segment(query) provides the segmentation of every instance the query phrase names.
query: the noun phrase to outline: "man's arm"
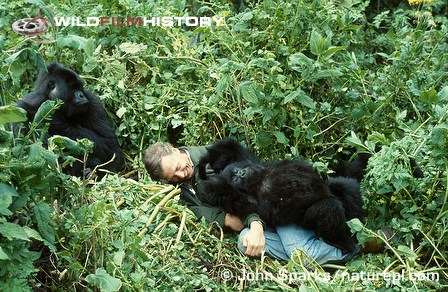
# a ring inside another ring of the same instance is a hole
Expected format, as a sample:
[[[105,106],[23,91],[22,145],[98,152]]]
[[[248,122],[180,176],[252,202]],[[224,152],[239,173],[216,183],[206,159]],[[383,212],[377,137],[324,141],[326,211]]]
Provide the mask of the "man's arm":
[[[246,247],[246,255],[253,257],[259,257],[263,251],[265,247],[265,242],[264,229],[265,223],[261,219],[258,214],[254,213],[247,216],[244,222],[246,226],[249,226],[249,231],[245,235],[243,239],[243,246]]]
[[[259,257],[262,253],[265,247],[265,242],[264,229],[262,223],[259,221],[253,221],[250,225],[248,231],[243,238],[243,246],[246,247],[246,255],[253,257]]]
[[[244,225],[240,218],[232,214],[228,213],[225,214],[224,222],[224,226],[228,227],[235,231],[239,232],[240,231],[244,228]]]

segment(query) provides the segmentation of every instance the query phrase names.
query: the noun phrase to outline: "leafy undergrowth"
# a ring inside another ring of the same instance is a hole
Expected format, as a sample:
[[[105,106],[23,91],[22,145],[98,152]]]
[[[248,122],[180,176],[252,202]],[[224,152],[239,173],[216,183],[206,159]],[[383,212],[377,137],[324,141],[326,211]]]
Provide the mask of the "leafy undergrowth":
[[[446,219],[447,194],[438,187],[447,183],[448,178],[438,173],[420,180],[407,180],[405,174],[400,184],[386,184],[399,188],[395,196],[410,193],[426,193],[421,197],[405,199],[391,196],[389,200],[376,198],[378,194],[369,194],[370,185],[365,181],[363,186],[371,218],[391,207],[407,209],[400,215],[395,214],[388,224],[396,233],[395,239],[388,242],[385,253],[359,255],[343,266],[330,265],[318,266],[298,251],[288,263],[266,258],[250,259],[238,253],[236,246],[236,234],[225,234],[217,225],[198,221],[188,208],[178,204],[180,190],[174,186],[157,184],[145,179],[138,181],[118,175],[108,175],[99,182],[82,181],[59,172],[57,165],[60,161],[55,153],[42,147],[40,142],[22,145],[7,132],[2,131],[2,145],[7,146],[14,141],[19,144],[13,147],[5,147],[0,156],[3,167],[1,174],[0,228],[1,258],[6,264],[2,267],[0,289],[5,291],[34,289],[51,290],[93,290],[97,288],[103,291],[183,290],[257,290],[272,289],[331,290],[335,291],[359,289],[412,289],[446,287],[445,235],[448,229]],[[376,237],[381,241],[381,235],[374,232],[377,221],[368,219],[365,226],[356,219],[349,223],[361,243]],[[381,158],[391,160],[393,145],[375,154],[369,168],[384,164]],[[383,184],[389,177],[381,176],[379,180],[373,176],[368,182]],[[380,221],[389,218],[383,214]],[[83,146],[82,140],[74,145]],[[352,142],[357,143],[356,137],[352,137]],[[416,207],[425,204],[425,209]],[[393,177],[394,182],[401,178]]]
[[[62,248],[51,257],[58,269],[50,270],[48,282],[61,288],[68,284],[75,287],[98,287],[109,291],[121,288],[125,290],[171,289],[183,291],[193,289],[210,291],[218,289],[275,289],[312,288],[338,291],[342,290],[392,288],[441,288],[443,281],[443,267],[447,263],[438,247],[442,243],[430,239],[431,234],[427,234],[424,246],[431,245],[430,249],[419,248],[415,251],[404,245],[402,238],[390,243],[385,253],[360,255],[344,266],[327,265],[322,267],[315,265],[298,252],[290,262],[281,262],[267,258],[261,260],[252,260],[238,253],[236,246],[236,234],[224,234],[219,227],[198,221],[189,209],[178,204],[179,189],[174,186],[140,182],[109,175],[105,180],[94,186],[86,194],[86,200],[90,203],[55,215],[55,219],[59,226],[57,233],[64,237],[58,238]],[[359,232],[361,241],[372,237],[374,233],[355,220],[351,226]],[[426,265],[421,261],[421,257],[431,257],[432,265]]]

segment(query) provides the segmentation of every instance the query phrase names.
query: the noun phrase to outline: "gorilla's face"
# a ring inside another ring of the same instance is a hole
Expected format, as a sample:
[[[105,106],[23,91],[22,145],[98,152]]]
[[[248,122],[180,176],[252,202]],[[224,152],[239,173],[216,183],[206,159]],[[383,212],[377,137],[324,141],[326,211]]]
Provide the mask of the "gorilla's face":
[[[39,87],[38,89],[42,96],[52,100],[56,100],[59,99],[63,101],[62,110],[66,115],[68,117],[81,113],[85,113],[88,108],[89,101],[86,97],[83,86],[84,82],[75,72],[71,70],[54,63],[50,63],[47,68],[48,72],[42,72],[37,83]]]
[[[258,184],[261,179],[262,175],[261,175],[264,168],[259,164],[255,164],[244,162],[238,162],[230,164],[223,170],[222,175],[225,178],[229,185],[238,190],[245,191],[249,192],[251,190]]]

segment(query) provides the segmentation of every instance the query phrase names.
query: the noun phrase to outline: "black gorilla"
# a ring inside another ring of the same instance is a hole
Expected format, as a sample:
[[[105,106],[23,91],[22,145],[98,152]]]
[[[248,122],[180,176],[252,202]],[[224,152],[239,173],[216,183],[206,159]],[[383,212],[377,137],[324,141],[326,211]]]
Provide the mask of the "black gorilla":
[[[90,154],[86,164],[87,171],[93,170],[95,166],[105,163],[110,160],[115,155],[114,160],[103,167],[110,171],[116,172],[120,170],[124,167],[124,158],[123,153],[118,144],[113,125],[109,119],[98,97],[88,90],[83,87],[84,81],[77,73],[56,63],[49,63],[47,66],[47,72],[41,72],[37,78],[35,90],[24,97],[16,104],[27,111],[28,122],[32,121],[40,105],[47,100],[54,100],[61,99],[63,103],[60,108],[56,110],[52,116],[47,136],[58,135],[65,136],[74,140],[83,138],[87,138],[94,143],[93,153]],[[81,162],[76,162],[70,168],[63,170],[70,175],[83,176],[83,166]],[[98,173],[100,177],[105,174]]]
[[[336,177],[340,176],[347,177],[355,178],[360,183],[364,177],[369,158],[373,155],[370,153],[359,153],[354,159],[348,162],[342,164],[337,167],[333,176]],[[414,158],[409,158],[409,162],[412,172],[413,178],[423,178],[424,174],[417,164]],[[375,150],[380,151],[382,147],[377,146]]]
[[[328,243],[336,246],[351,253],[355,248],[355,243],[345,221],[355,218],[363,219],[363,203],[360,193],[359,184],[354,178],[339,177],[333,178],[328,181],[323,180],[309,163],[299,160],[278,160],[262,163],[244,147],[234,140],[228,139],[218,142],[208,147],[208,154],[201,159],[198,165],[198,169],[201,180],[197,182],[196,187],[197,191],[202,193],[210,204],[221,207],[225,212],[233,213],[243,218],[251,213],[256,213],[270,226],[276,226],[294,223],[308,229],[313,230]],[[210,174],[212,168],[214,175]]]
[[[361,182],[364,176],[364,171],[367,166],[368,160],[371,156],[371,154],[367,153],[360,153],[360,154],[356,156],[353,160],[347,163],[340,165],[336,168],[334,176],[338,176],[349,177],[355,178],[358,182]]]

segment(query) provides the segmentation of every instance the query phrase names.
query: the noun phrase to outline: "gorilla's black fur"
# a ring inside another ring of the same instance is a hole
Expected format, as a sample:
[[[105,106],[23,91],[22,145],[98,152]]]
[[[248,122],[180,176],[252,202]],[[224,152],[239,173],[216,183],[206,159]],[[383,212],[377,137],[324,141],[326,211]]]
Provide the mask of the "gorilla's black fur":
[[[55,100],[59,99],[63,101],[62,106],[54,112],[51,118],[50,126],[48,132],[48,136],[58,135],[65,136],[74,140],[84,138],[91,140],[94,144],[93,153],[88,157],[86,168],[92,170],[96,166],[104,163],[112,159],[115,154],[114,160],[103,167],[108,170],[115,172],[121,170],[124,166],[124,158],[123,153],[118,144],[113,125],[106,113],[98,97],[88,90],[83,87],[84,81],[77,73],[56,63],[49,63],[47,66],[47,71],[40,72],[36,82],[35,90],[24,97],[16,104],[27,111],[28,122],[32,121],[38,109],[43,102],[47,100]],[[83,164],[79,161],[64,171],[72,175],[82,176]],[[17,132],[17,126],[14,131]]]
[[[336,177],[340,176],[347,177],[355,178],[360,183],[364,177],[369,158],[373,155],[369,153],[359,153],[354,159],[348,162],[342,164],[337,167],[333,176]],[[417,164],[414,158],[409,158],[409,163],[412,171],[413,177],[418,178],[423,178],[424,174]],[[377,146],[375,150],[380,151],[382,147]]]
[[[294,223],[308,229],[312,229],[327,242],[349,252],[355,250],[355,243],[346,224],[347,220],[363,217],[363,202],[360,194],[359,183],[354,178],[339,177],[333,178],[327,181],[323,180],[309,163],[299,160],[278,160],[262,163],[244,147],[234,140],[224,139],[208,147],[208,154],[201,159],[198,165],[200,180],[195,188],[207,198],[209,204],[221,207],[224,211],[235,214],[242,218],[251,213],[257,213],[269,226],[276,226]],[[209,168],[213,169],[215,175],[207,175]]]

